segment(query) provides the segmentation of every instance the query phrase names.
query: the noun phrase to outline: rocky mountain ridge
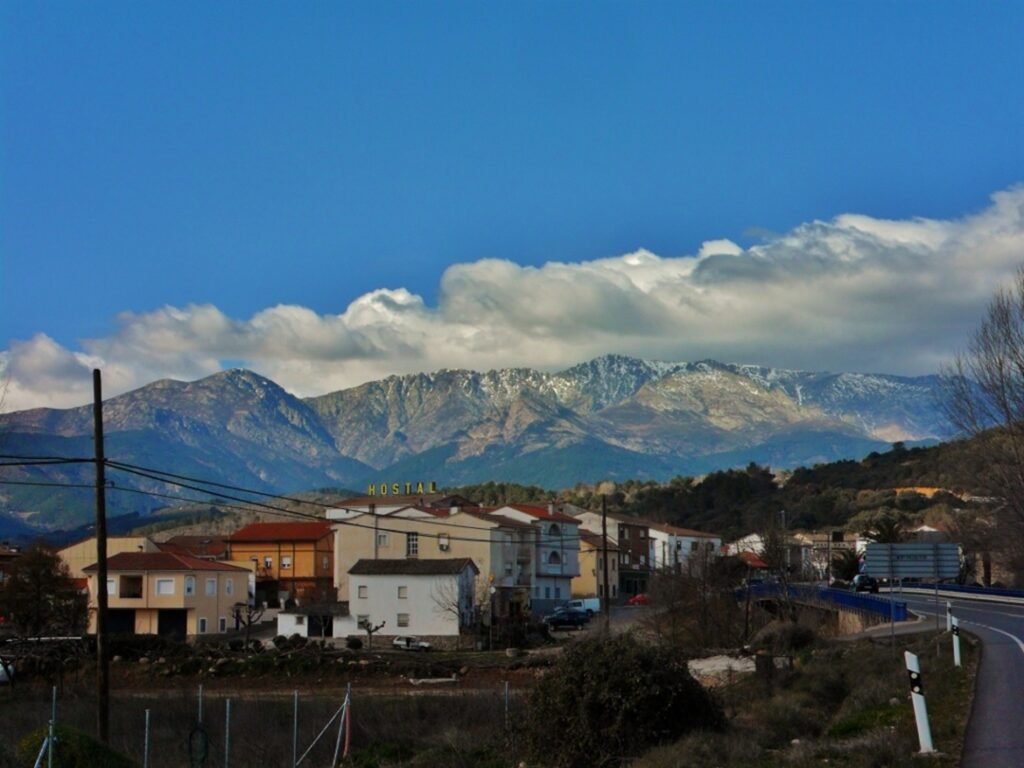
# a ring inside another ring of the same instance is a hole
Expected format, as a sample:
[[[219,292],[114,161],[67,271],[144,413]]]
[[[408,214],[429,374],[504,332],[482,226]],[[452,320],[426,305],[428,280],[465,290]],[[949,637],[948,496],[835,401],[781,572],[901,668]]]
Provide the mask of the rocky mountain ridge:
[[[251,371],[233,369],[193,382],[162,380],[104,402],[108,454],[121,460],[261,490],[282,492],[329,486],[359,487],[382,478],[425,478],[445,485],[505,479],[557,488],[582,482],[633,477],[659,479],[756,462],[781,467],[858,457],[895,441],[939,440],[949,435],[937,404],[937,377],[908,378],[878,374],[804,372],[705,361],[671,363],[608,355],[553,373],[521,368],[486,371],[450,370],[391,377],[321,396],[301,399]],[[89,456],[92,425],[91,405],[67,410],[40,409],[0,415],[0,432],[11,453],[41,455],[66,450]],[[2,487],[6,509],[23,513],[57,504],[9,485]],[[70,482],[74,470],[15,469],[17,477],[56,475]],[[152,491],[160,484],[126,479]]]

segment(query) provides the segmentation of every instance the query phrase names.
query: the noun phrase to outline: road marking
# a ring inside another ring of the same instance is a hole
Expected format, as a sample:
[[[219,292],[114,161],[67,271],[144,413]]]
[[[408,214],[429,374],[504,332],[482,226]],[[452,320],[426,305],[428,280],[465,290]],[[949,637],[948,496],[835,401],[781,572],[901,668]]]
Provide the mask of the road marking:
[[[964,624],[972,624],[1003,635],[1011,639],[1016,643],[1023,655],[1024,653],[1024,641],[1012,634],[1003,630],[987,625],[976,622],[973,622],[965,620]]]

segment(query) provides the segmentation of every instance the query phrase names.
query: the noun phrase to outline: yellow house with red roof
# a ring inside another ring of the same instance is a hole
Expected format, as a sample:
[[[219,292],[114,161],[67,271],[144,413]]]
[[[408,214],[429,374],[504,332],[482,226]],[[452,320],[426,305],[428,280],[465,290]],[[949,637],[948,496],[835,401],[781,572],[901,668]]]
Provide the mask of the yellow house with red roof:
[[[186,555],[163,552],[136,552],[116,553],[107,559],[108,632],[115,634],[156,634],[180,637],[221,633],[234,628],[235,605],[248,601],[249,570],[225,563],[201,559]],[[98,600],[97,567],[95,563],[82,569],[88,578],[89,602],[89,633],[95,633]]]
[[[334,598],[334,534],[330,522],[308,522],[267,522],[250,524],[231,535],[227,540],[228,560],[236,565],[253,569],[256,580],[256,601],[274,604],[292,599],[304,602]]]

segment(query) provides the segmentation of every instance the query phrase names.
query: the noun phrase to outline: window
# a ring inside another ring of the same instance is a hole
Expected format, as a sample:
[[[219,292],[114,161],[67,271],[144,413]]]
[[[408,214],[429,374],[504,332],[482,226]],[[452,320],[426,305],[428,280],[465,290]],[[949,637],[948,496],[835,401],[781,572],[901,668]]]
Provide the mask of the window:
[[[233,579],[227,578],[225,581],[225,594],[229,596],[233,595]]]
[[[448,533],[442,533],[438,535],[438,546],[441,551],[448,551],[450,547],[450,539]]]
[[[226,632],[227,626],[227,621],[226,617],[219,617],[218,622],[219,632],[223,633]]]
[[[545,599],[550,599],[551,595],[550,594],[550,587],[545,587],[544,589],[544,593]]]
[[[307,617],[303,616],[300,615],[295,617],[295,625],[298,626],[304,626],[305,624],[305,618]]]
[[[107,594],[117,596],[117,589],[116,580],[112,578],[107,578]]]
[[[198,621],[198,630],[199,634],[205,634],[207,631],[207,619],[204,617],[200,617]]]
[[[409,627],[409,613],[398,613],[397,616],[397,627]]]
[[[119,585],[120,595],[123,598],[141,598],[143,595],[143,576],[121,576]]]
[[[398,599],[407,599],[408,595],[407,594],[407,586],[398,586],[397,593]]]
[[[698,547],[698,542],[696,541],[691,541],[690,549],[693,553],[693,551],[697,551]]]
[[[612,590],[612,596],[613,598],[617,597],[617,585],[613,584],[611,588]]]
[[[509,545],[513,544],[513,535],[510,533],[506,533],[504,534],[505,540],[505,545]]]
[[[216,596],[217,592],[217,581],[215,577],[213,578],[207,578],[205,582],[205,592],[206,596]]]
[[[361,629],[370,624],[370,615],[357,615],[357,624]]]
[[[549,528],[549,536],[560,536],[560,527],[556,524],[551,524]]]
[[[290,569],[292,564],[291,556],[281,556],[281,569]]]
[[[561,587],[557,586],[554,589],[554,595],[555,599],[559,599],[561,597],[560,592],[560,588]]]
[[[629,539],[629,529],[624,527],[620,530],[622,530],[622,537],[623,539],[628,541]]]
[[[357,593],[360,599],[366,599],[368,596],[368,589],[367,585],[359,585]]]
[[[387,547],[389,544],[389,537],[388,533],[377,533],[377,543],[378,547]]]
[[[330,567],[330,557],[327,555],[322,555],[322,569],[327,571]]]
[[[548,564],[561,564],[560,554],[556,551],[552,551],[548,557]]]
[[[411,532],[406,535],[406,557],[418,557],[418,533],[414,532]]]
[[[509,563],[505,563],[504,570],[505,574],[511,576],[513,571],[511,562],[507,562]]]
[[[155,591],[156,595],[160,596],[175,595],[175,590],[174,579],[170,578],[158,578],[155,582]]]
[[[264,556],[264,568],[270,570],[273,566],[273,558],[270,556]]]
[[[186,596],[191,596],[195,594],[195,576],[185,576],[185,592]]]
[[[705,547],[706,551],[713,551],[714,547],[714,543],[710,541],[706,542],[705,543]]]

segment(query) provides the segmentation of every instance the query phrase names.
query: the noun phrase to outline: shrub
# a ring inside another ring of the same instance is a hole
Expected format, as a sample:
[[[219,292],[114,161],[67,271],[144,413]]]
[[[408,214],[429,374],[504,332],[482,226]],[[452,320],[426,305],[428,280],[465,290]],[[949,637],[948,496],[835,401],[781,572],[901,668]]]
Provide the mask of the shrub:
[[[649,746],[671,741],[692,730],[720,730],[726,722],[719,706],[688,672],[685,660],[667,648],[645,645],[629,635],[583,640],[573,644],[532,692],[525,727],[526,746],[535,761],[559,768],[587,768],[594,765],[612,765],[623,758],[637,756]]]
[[[363,641],[358,637],[352,636],[347,637],[345,644],[347,648],[353,650],[358,650],[362,649],[363,645]]]
[[[127,758],[111,749],[88,734],[79,730],[62,726],[56,726],[57,745],[54,755],[54,765],[60,768],[133,768],[134,764]],[[26,736],[18,745],[18,755],[22,765],[31,765],[35,761],[49,728],[43,727]]]
[[[815,642],[816,636],[813,630],[807,627],[791,621],[776,621],[766,626],[756,634],[751,643],[752,648],[766,650],[776,655],[791,655],[803,649],[810,647]]]

